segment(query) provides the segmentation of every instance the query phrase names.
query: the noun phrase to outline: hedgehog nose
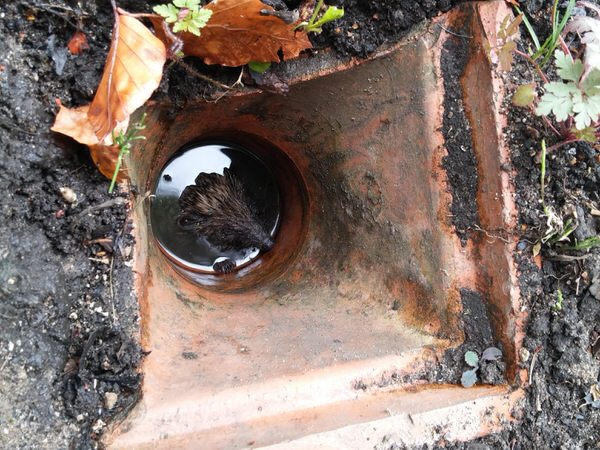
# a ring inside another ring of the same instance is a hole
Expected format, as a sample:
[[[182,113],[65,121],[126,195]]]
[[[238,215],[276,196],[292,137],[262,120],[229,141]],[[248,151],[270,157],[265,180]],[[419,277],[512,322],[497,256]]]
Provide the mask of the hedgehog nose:
[[[269,239],[264,240],[260,249],[261,251],[266,252],[272,249],[274,245],[274,243],[272,239],[268,238]]]

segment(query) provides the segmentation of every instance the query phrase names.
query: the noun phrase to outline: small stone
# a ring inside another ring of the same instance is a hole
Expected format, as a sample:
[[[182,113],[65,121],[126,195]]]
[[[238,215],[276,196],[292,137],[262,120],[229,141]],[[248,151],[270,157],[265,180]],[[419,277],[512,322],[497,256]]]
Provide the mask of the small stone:
[[[95,433],[100,433],[106,424],[100,419],[98,419],[94,424],[92,427],[92,431]]]
[[[9,285],[13,285],[16,284],[16,279],[13,277],[12,277],[8,279],[7,282]]]
[[[77,196],[75,192],[71,188],[67,187],[60,187],[59,190],[63,198],[67,203],[71,204],[75,204],[77,201]]]
[[[528,361],[530,357],[530,353],[528,349],[524,347],[522,347],[519,351],[519,355],[522,362],[526,362]]]
[[[79,422],[82,422],[84,419],[84,415],[82,414],[80,414],[76,416],[76,420]]]
[[[104,403],[107,410],[111,410],[115,406],[118,399],[118,394],[113,392],[106,392],[105,394]]]
[[[9,341],[8,346],[8,351],[11,352],[14,350],[14,343],[11,341]]]

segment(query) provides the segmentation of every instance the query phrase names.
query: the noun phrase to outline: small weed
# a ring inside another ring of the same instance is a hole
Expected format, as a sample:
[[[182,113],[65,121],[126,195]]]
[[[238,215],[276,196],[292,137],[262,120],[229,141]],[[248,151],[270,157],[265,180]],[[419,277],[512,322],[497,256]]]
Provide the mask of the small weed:
[[[120,131],[116,136],[113,132],[113,142],[119,147],[119,152],[111,182],[108,192],[112,194],[122,163],[123,157],[127,155],[131,149],[133,142],[137,140],[145,140],[146,136],[136,134],[146,127],[145,123],[146,115],[144,112],[139,122],[133,124],[128,128],[126,132]]]
[[[561,311],[563,307],[563,301],[564,299],[563,294],[561,289],[559,288],[556,294],[556,300],[552,308],[555,312]]]
[[[533,247],[534,257],[540,252],[542,243],[551,246],[560,242],[567,241],[570,234],[575,231],[576,227],[571,218],[566,220],[554,211],[554,209],[546,204],[545,197],[545,181],[547,172],[546,168],[547,150],[545,140],[542,140],[541,149],[541,157],[540,194],[543,211],[546,218],[546,231],[538,243]]]
[[[558,7],[559,1],[554,0],[552,10],[552,32],[540,46],[540,41],[531,24],[519,7],[515,6],[515,9],[522,19],[524,25],[535,47],[535,51],[530,54],[533,61],[540,61],[541,66],[546,65],[549,61],[556,48],[561,44],[561,39],[568,20],[571,16],[576,3],[575,0],[569,0],[566,6],[564,15],[561,17]]]
[[[173,32],[189,32],[200,37],[200,30],[205,27],[208,21],[212,15],[212,11],[207,9],[201,8],[199,4],[200,0],[173,0],[172,3],[158,5],[153,8],[153,11],[164,18],[166,23],[173,24]]]
[[[465,352],[464,359],[467,365],[471,367],[469,370],[464,371],[461,377],[461,383],[466,389],[476,384],[478,377],[478,372],[480,369],[480,361],[496,361],[502,358],[502,351],[496,347],[490,347],[485,349],[480,358],[476,352],[470,351]]]
[[[322,26],[325,24],[343,17],[345,9],[332,6],[323,5],[324,0],[318,0],[318,1],[308,22],[302,22],[295,28],[304,30],[306,33],[313,32],[318,34],[322,32]],[[325,12],[319,17],[320,13],[324,6],[326,6]]]
[[[568,250],[575,251],[588,250],[594,248],[600,247],[600,236],[592,236],[581,241],[574,243],[576,244],[561,247],[561,250]]]

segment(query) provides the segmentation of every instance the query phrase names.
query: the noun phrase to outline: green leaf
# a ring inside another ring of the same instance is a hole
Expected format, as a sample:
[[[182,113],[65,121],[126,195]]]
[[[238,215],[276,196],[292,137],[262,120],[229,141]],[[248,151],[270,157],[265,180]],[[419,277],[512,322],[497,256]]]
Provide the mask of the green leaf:
[[[597,140],[595,135],[596,129],[593,127],[587,127],[579,131],[577,128],[572,128],[571,131],[577,139],[594,144],[595,144]]]
[[[573,60],[570,55],[566,54],[560,50],[556,50],[555,55],[556,64],[557,68],[557,72],[563,80],[578,82],[579,81],[584,70],[584,65],[580,59]]]
[[[179,8],[187,8],[194,11],[198,10],[200,2],[200,0],[173,0],[173,4]]]
[[[211,17],[213,13],[213,11],[211,10],[205,9],[201,9],[192,13],[192,20],[195,25],[200,29],[205,27]]]
[[[586,75],[584,79],[581,81],[580,86],[584,93],[591,96],[595,95],[600,94],[600,70],[593,69],[590,73]]]
[[[340,18],[344,16],[344,8],[339,8],[335,6],[328,6],[326,11],[319,20],[309,26],[307,31],[309,32],[322,33],[322,26],[325,24]]]
[[[164,18],[167,23],[172,23],[177,22],[178,18],[178,9],[171,4],[162,4],[154,7],[153,10],[154,12]]]
[[[467,351],[464,355],[465,362],[470,366],[473,367],[478,367],[479,360],[479,356],[475,352],[471,351]]]
[[[532,104],[536,97],[535,87],[534,83],[528,83],[530,84],[525,84],[518,87],[513,95],[512,99],[512,103],[516,106],[522,107],[526,107]]]
[[[580,91],[575,84],[571,82],[570,83],[550,82],[543,86],[546,92],[542,97],[536,109],[536,114],[546,116],[553,113],[558,121],[564,121],[573,115],[573,97],[578,94],[580,95]]]
[[[264,73],[264,72],[270,68],[271,64],[271,62],[262,62],[252,61],[248,63],[248,66],[251,70],[260,74]]]
[[[600,114],[600,95],[594,96],[589,96],[583,95],[580,91],[577,94],[573,96],[573,110],[575,113],[575,124],[577,129],[580,130],[589,127],[592,123],[597,121]]]
[[[186,31],[187,31],[197,36],[200,36],[200,28],[196,25],[194,21],[186,21],[185,24]]]
[[[473,369],[466,371],[462,374],[461,379],[461,383],[463,387],[468,388],[472,387],[477,381],[477,375],[476,373],[477,369]]]
[[[176,33],[187,30],[187,26],[184,22],[178,21],[180,22],[176,22],[173,27],[173,32]]]

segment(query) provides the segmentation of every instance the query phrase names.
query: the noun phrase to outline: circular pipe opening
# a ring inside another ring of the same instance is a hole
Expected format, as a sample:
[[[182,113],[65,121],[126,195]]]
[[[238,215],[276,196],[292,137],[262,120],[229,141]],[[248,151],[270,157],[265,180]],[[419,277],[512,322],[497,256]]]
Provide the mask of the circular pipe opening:
[[[150,211],[150,222],[155,243],[177,272],[200,286],[222,291],[241,291],[272,280],[285,271],[301,246],[307,226],[308,197],[305,183],[296,166],[286,153],[261,137],[237,132],[229,132],[208,136],[203,136],[177,150],[158,173],[152,191]]]

